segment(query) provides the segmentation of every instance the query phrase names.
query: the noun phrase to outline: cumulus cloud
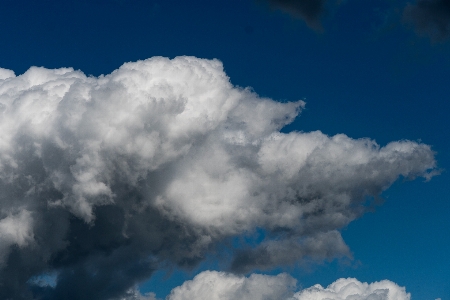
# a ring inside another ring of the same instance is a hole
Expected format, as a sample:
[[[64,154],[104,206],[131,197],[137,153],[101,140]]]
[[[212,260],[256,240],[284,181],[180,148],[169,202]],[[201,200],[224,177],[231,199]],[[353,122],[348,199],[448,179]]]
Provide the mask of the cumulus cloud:
[[[258,300],[270,299],[291,300],[320,300],[324,299],[337,300],[410,300],[410,294],[406,292],[405,288],[399,286],[393,282],[387,280],[371,283],[364,283],[352,278],[341,278],[331,284],[325,288],[318,284],[306,289],[296,292],[296,280],[287,274],[283,273],[276,276],[253,274],[248,277],[238,276],[228,273],[212,271],[205,271],[196,276],[193,280],[187,281],[180,286],[175,288],[166,299],[169,300],[188,300],[192,299],[203,300],[235,300],[239,299]]]
[[[404,21],[414,24],[416,29],[419,34],[428,35],[432,40],[439,41],[448,38],[450,34],[450,0],[417,0],[416,4],[408,4],[405,8],[403,14]]]
[[[149,277],[162,262],[188,268],[194,266],[218,243],[230,237],[250,233],[262,227],[268,235],[259,246],[238,250],[230,268],[238,272],[247,272],[254,268],[265,269],[278,264],[294,263],[304,258],[327,259],[351,254],[338,230],[365,212],[367,197],[377,196],[401,176],[412,179],[421,176],[428,178],[435,167],[434,153],[428,145],[409,141],[396,141],[382,147],[369,139],[352,139],[342,134],[330,137],[318,131],[280,133],[281,128],[294,120],[304,106],[304,101],[282,103],[260,97],[250,90],[233,86],[224,72],[220,61],[183,57],[172,59],[157,57],[142,61],[127,63],[109,75],[89,78],[81,72],[68,68],[52,70],[34,67],[18,77],[8,70],[0,69],[0,241],[4,241],[0,253],[3,262],[0,266],[0,299],[121,299],[139,282]],[[54,285],[33,284],[32,278],[41,278],[45,274],[55,274]],[[263,264],[261,257],[268,257]]]
[[[379,282],[369,283],[363,283],[353,278],[346,278],[348,279],[341,278],[336,281],[325,288],[318,284],[299,292],[294,295],[293,299],[300,300],[317,300],[322,299],[345,300],[405,300],[409,300],[411,296],[404,288],[389,280],[383,280]]]
[[[204,271],[195,277],[193,280],[184,282],[182,285],[173,289],[166,300],[186,300],[195,299],[222,300],[245,299],[252,300],[275,299],[286,299],[293,294],[296,284],[296,280],[287,274],[283,273],[276,276],[270,276],[266,275],[254,274],[248,277],[238,276],[228,273],[212,271]]]

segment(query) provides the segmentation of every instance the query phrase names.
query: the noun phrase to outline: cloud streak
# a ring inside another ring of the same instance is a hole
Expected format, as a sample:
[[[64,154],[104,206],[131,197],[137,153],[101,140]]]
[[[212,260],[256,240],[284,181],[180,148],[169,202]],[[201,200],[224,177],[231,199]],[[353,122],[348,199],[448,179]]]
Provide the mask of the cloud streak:
[[[150,277],[155,270],[168,263],[184,268],[194,267],[219,243],[231,237],[252,233],[259,227],[268,232],[265,240],[255,247],[236,251],[230,268],[237,273],[298,262],[306,258],[319,260],[351,255],[338,230],[365,213],[367,197],[377,196],[401,176],[407,178],[428,177],[435,166],[434,154],[428,145],[409,141],[397,141],[381,147],[369,139],[352,139],[342,134],[330,137],[318,131],[280,133],[281,128],[294,120],[304,106],[304,101],[282,103],[260,97],[249,90],[233,86],[224,72],[220,61],[183,57],[172,59],[157,57],[124,65],[107,76],[87,77],[82,72],[67,68],[52,70],[34,67],[17,77],[9,70],[0,69],[0,204],[0,278],[2,299],[116,299],[129,294],[130,288]],[[52,285],[35,283],[46,274],[55,274]]]

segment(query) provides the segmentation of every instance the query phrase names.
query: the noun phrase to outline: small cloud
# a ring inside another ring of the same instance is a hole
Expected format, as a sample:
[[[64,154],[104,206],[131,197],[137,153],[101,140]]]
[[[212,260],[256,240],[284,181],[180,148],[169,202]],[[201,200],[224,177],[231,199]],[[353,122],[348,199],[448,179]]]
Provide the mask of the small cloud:
[[[388,300],[392,299],[399,300],[410,300],[411,296],[410,293],[407,293],[404,287],[400,287],[394,282],[387,280],[383,280],[378,282],[370,283],[361,282],[354,278],[341,278],[331,284],[325,288],[318,284],[297,293],[292,297],[296,300],[318,300],[322,299],[337,300],[347,299],[362,300]]]
[[[196,276],[193,280],[187,281],[180,286],[173,289],[166,300],[189,300],[193,299],[200,300],[233,300],[240,299],[253,300],[276,299],[288,299],[293,293],[296,286],[296,280],[289,275],[284,273],[274,276],[254,274],[248,277],[234,275],[229,273],[212,271],[204,271]]]

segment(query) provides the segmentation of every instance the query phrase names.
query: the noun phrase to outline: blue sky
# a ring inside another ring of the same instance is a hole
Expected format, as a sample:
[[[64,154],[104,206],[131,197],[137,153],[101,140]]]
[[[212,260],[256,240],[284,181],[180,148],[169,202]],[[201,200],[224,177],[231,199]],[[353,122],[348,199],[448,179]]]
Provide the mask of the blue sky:
[[[371,282],[387,279],[405,287],[414,299],[450,299],[450,237],[449,233],[450,193],[450,167],[449,116],[450,40],[448,36],[450,13],[444,11],[448,1],[429,0],[430,3],[443,3],[440,9],[447,26],[441,35],[421,31],[403,16],[407,1],[341,1],[338,5],[333,1],[324,1],[327,10],[319,16],[320,29],[308,27],[301,15],[278,6],[275,2],[244,0],[217,1],[87,0],[38,1],[6,0],[0,3],[0,67],[22,74],[32,66],[41,66],[49,69],[71,67],[93,76],[110,73],[125,63],[160,56],[172,58],[185,55],[220,60],[233,86],[250,87],[257,95],[283,102],[305,100],[306,107],[293,122],[283,128],[282,132],[319,130],[330,137],[341,132],[354,139],[369,137],[384,147],[389,141],[408,140],[428,144],[436,152],[437,168],[443,172],[425,183],[423,178],[410,181],[401,178],[380,195],[384,202],[339,230],[352,253],[353,259],[331,259],[306,265],[296,263],[260,271],[266,274],[288,272],[304,288],[319,283],[326,286],[339,278],[354,277],[363,282]],[[213,254],[210,258],[184,272],[173,266],[159,271],[150,279],[140,278],[141,290],[154,292],[162,299],[175,287],[206,269],[221,270],[222,266]]]

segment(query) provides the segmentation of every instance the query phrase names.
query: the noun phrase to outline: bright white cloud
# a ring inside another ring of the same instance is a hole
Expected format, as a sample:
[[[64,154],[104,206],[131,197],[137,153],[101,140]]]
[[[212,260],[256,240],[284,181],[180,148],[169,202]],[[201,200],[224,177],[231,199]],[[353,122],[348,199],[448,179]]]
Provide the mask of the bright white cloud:
[[[0,68],[0,80],[3,80],[8,78],[15,77],[15,73],[11,70]]]
[[[205,271],[197,275],[192,281],[187,281],[180,286],[172,290],[166,300],[187,300],[194,299],[201,300],[205,299],[212,300],[226,300],[243,299],[252,300],[275,299],[286,299],[293,294],[296,284],[296,280],[287,274],[283,273],[276,276],[253,274],[249,277],[238,276],[228,273],[212,271]]]
[[[195,277],[193,280],[187,281],[180,286],[173,289],[166,300],[186,300],[190,299],[203,300],[237,300],[241,299],[252,300],[274,299],[285,300],[399,300],[410,300],[410,294],[406,292],[404,287],[399,286],[393,282],[388,280],[384,280],[372,283],[364,283],[352,278],[341,278],[331,284],[325,288],[318,284],[295,293],[296,285],[296,280],[287,274],[283,273],[276,276],[253,274],[248,277],[232,275],[228,273],[212,271],[204,271]]]
[[[201,259],[212,244],[230,236],[244,234],[263,227],[269,234],[260,247],[239,253],[232,264],[235,271],[243,272],[296,262],[304,257],[323,259],[350,254],[338,230],[364,213],[366,196],[377,196],[399,177],[431,177],[429,171],[435,168],[434,154],[428,145],[409,141],[392,142],[383,147],[368,139],[352,139],[343,134],[328,136],[318,131],[280,133],[281,128],[294,120],[304,106],[304,101],[283,103],[260,97],[250,90],[233,86],[224,72],[220,61],[183,57],[172,59],[156,57],[151,59],[125,64],[107,76],[87,77],[82,72],[67,68],[52,70],[34,67],[18,77],[8,70],[0,69],[0,203],[1,220],[0,240],[5,240],[3,254],[15,243],[28,251],[27,255],[35,258],[35,270],[24,266],[22,272],[32,272],[17,281],[26,282],[30,277],[53,270],[46,263],[55,257],[61,260],[59,268],[72,268],[69,262],[91,259],[97,273],[109,278],[101,282],[107,291],[115,290],[107,285],[111,272],[100,266],[109,258],[108,266],[130,267],[135,260],[142,264],[150,256],[180,264],[192,264]],[[61,282],[76,273],[59,272]],[[134,285],[137,279],[123,281],[123,289]],[[32,247],[26,247],[33,236],[40,242]],[[112,254],[123,253],[114,262]],[[103,294],[94,297],[105,299],[111,295]],[[103,258],[97,253],[109,253]],[[82,285],[92,283],[87,278]]]
[[[320,300],[324,299],[337,300],[409,300],[411,296],[404,288],[391,281],[387,280],[371,283],[364,283],[352,278],[341,278],[336,281],[324,289],[321,285],[316,285],[299,292],[295,294],[293,298],[297,300]]]

